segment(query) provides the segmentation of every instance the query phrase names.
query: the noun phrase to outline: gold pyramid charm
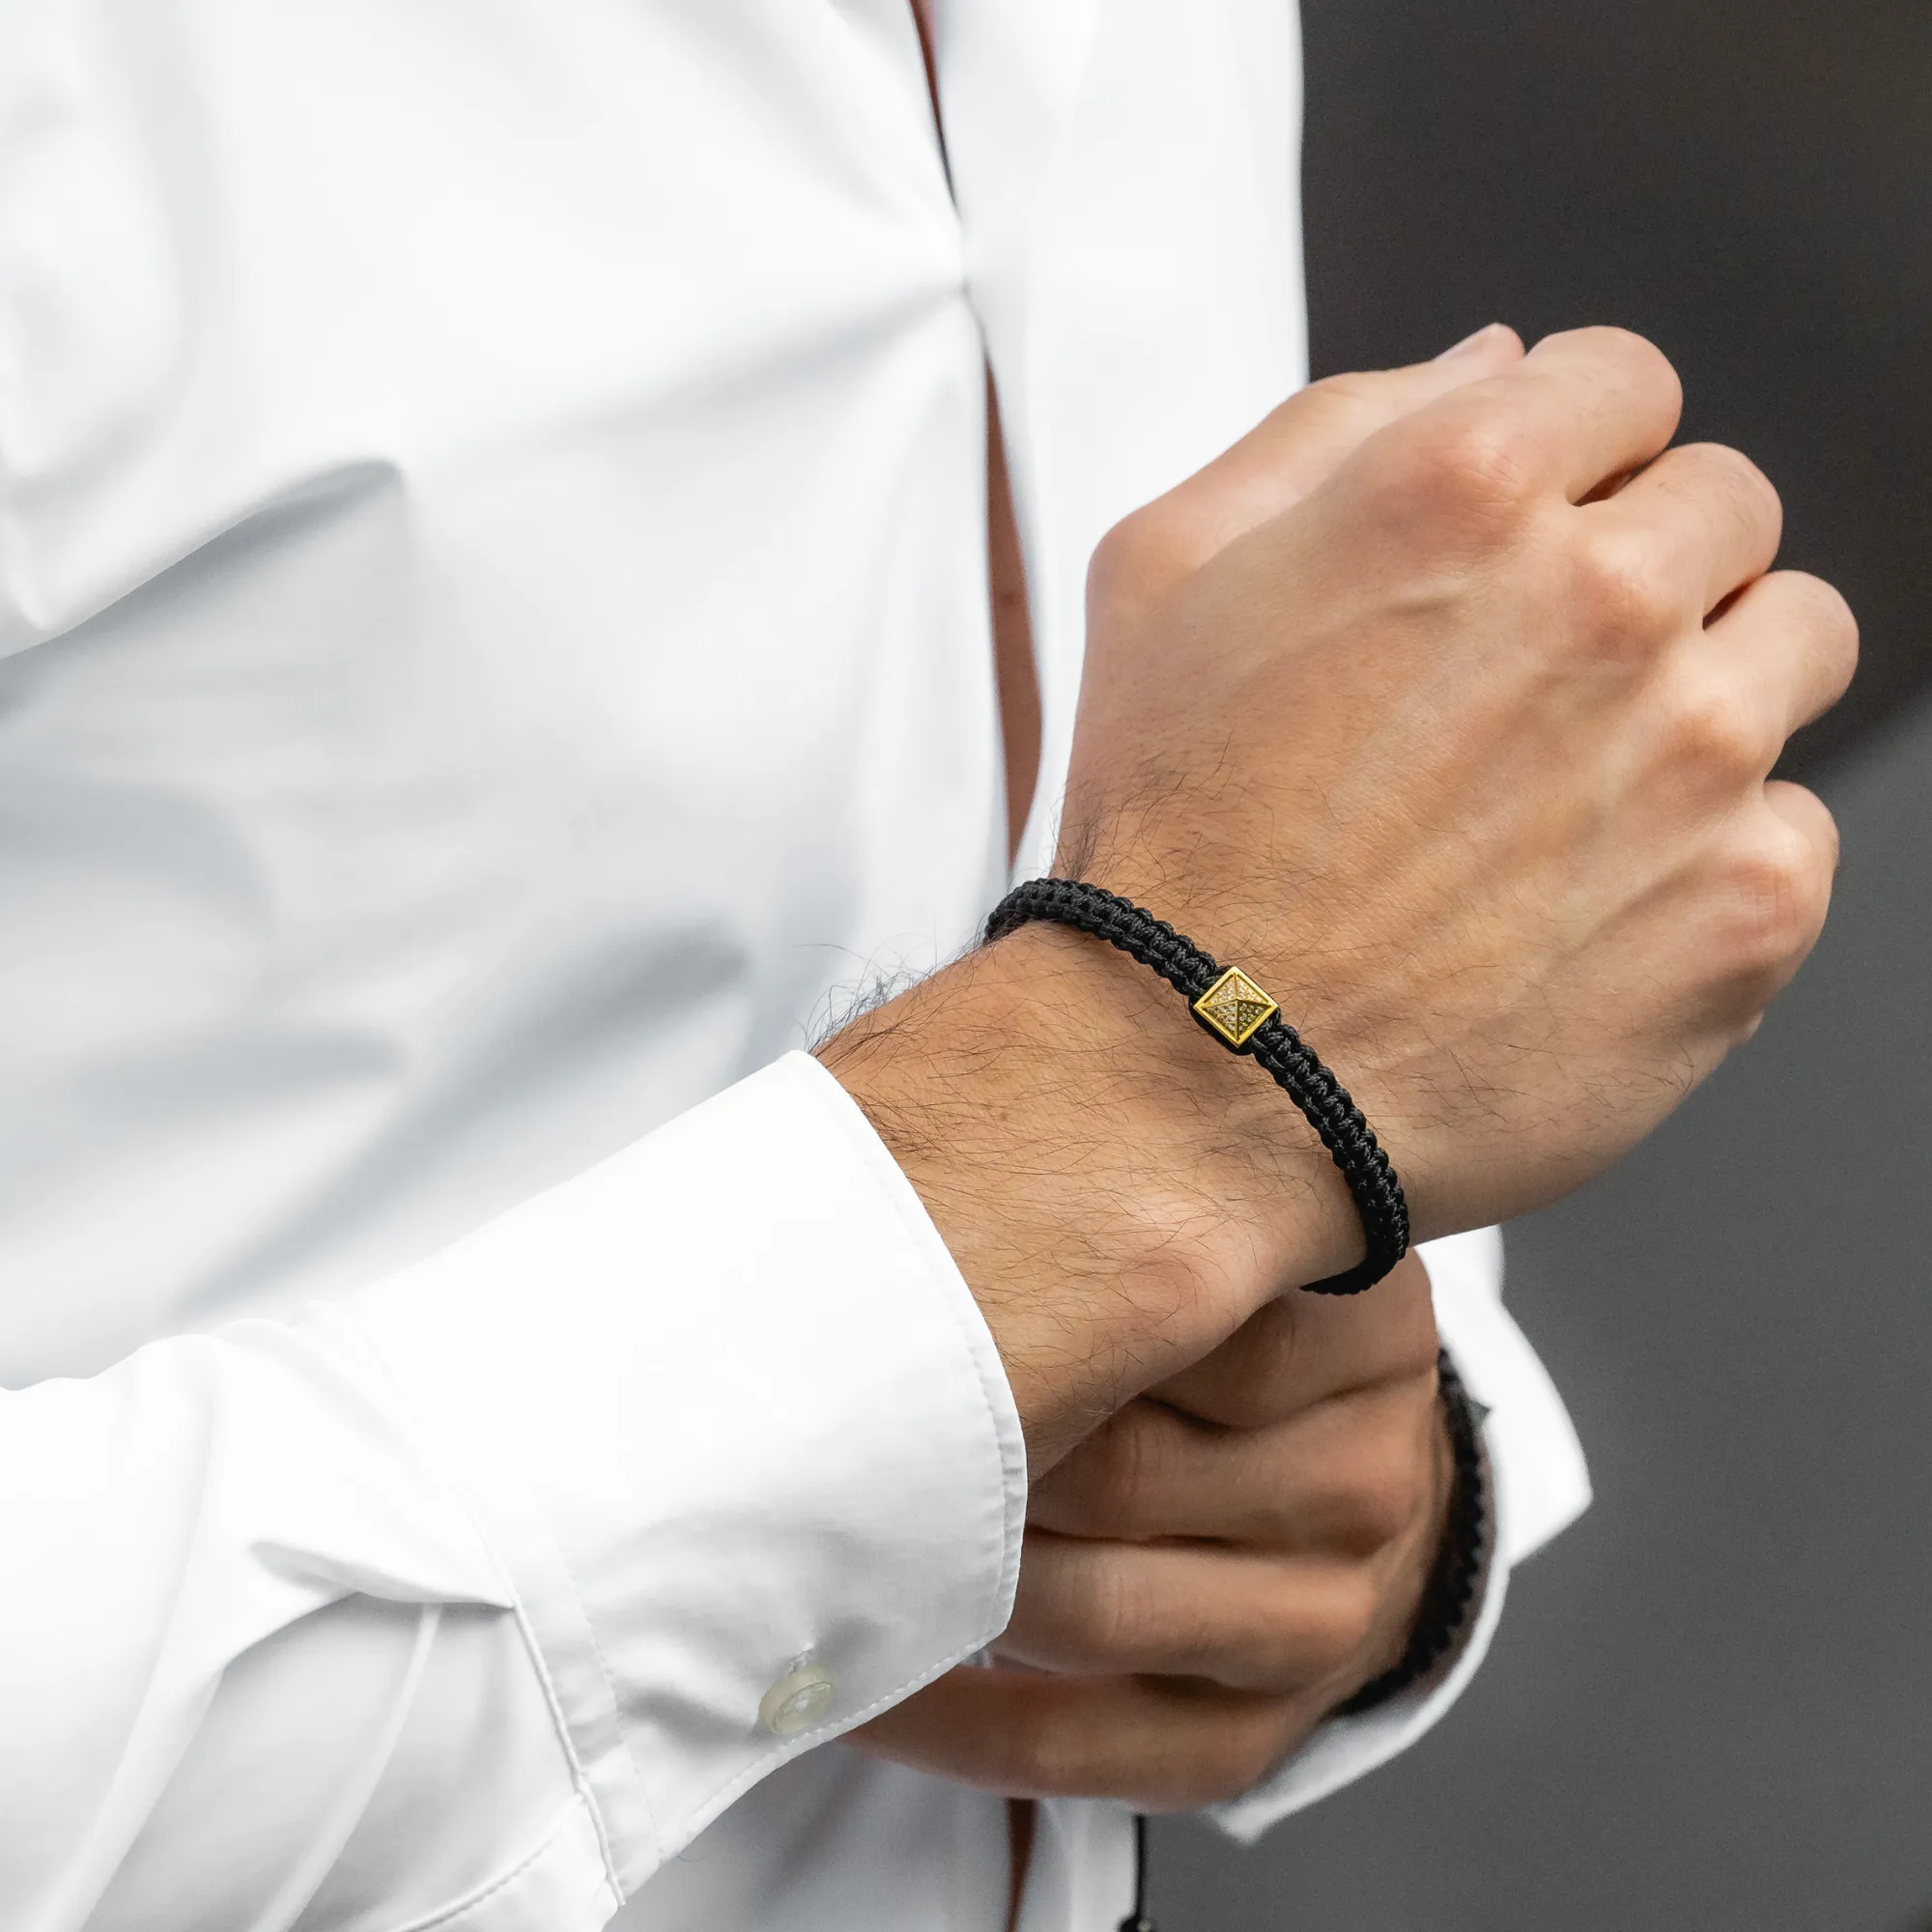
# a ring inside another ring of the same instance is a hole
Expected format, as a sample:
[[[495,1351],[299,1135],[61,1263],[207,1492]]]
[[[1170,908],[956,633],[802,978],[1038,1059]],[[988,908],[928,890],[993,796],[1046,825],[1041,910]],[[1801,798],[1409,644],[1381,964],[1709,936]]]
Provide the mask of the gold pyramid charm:
[[[1193,1003],[1192,1010],[1219,1037],[1233,1047],[1243,1047],[1262,1025],[1278,1011],[1278,1005],[1237,967],[1230,967]]]

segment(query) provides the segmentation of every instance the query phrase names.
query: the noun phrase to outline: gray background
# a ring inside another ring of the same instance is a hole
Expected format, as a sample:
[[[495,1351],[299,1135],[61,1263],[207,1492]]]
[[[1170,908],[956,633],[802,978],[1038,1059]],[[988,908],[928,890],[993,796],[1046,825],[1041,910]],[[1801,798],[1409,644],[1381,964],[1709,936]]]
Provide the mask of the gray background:
[[[1819,783],[1839,813],[1847,853],[1831,930],[1760,1036],[1621,1170],[1513,1232],[1509,1297],[1565,1390],[1590,1454],[1599,1499],[1589,1516],[1516,1577],[1499,1648],[1467,1699],[1417,1751],[1242,1854],[1188,1823],[1156,1828],[1155,1902],[1165,1932],[1920,1932],[1932,1927],[1932,658],[1924,637],[1932,568],[1932,5],[1634,0],[1592,10],[1535,0],[1308,0],[1308,237],[1317,370],[1409,359],[1497,315],[1533,334],[1584,320],[1640,327],[1676,358],[1691,394],[1687,433],[1734,441],[1763,461],[1787,497],[1788,556],[1841,582],[1864,620],[1865,661],[1853,700],[1795,748],[1790,769]]]

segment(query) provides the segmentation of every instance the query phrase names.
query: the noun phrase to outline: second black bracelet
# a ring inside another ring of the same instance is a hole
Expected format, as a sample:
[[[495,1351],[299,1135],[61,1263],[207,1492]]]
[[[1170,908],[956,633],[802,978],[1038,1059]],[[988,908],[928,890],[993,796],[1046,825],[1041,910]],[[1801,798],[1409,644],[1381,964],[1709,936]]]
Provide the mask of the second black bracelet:
[[[985,932],[989,943],[1033,921],[1046,921],[1072,926],[1104,940],[1162,976],[1187,999],[1193,1017],[1229,1049],[1252,1057],[1272,1077],[1308,1120],[1348,1185],[1367,1237],[1365,1260],[1345,1272],[1305,1286],[1313,1293],[1349,1295],[1368,1288],[1387,1274],[1407,1252],[1409,1220],[1401,1184],[1381,1147],[1348,1092],[1280,1014],[1275,1002],[1239,967],[1223,968],[1210,954],[1132,901],[1085,881],[1046,878],[1016,887],[994,910]]]
[[[1336,1707],[1331,1716],[1354,1716],[1376,1708],[1428,1677],[1465,1639],[1470,1611],[1476,1605],[1492,1519],[1480,1430],[1489,1411],[1471,1399],[1446,1350],[1438,1351],[1438,1394],[1452,1450],[1453,1475],[1447,1521],[1407,1645],[1399,1662]]]

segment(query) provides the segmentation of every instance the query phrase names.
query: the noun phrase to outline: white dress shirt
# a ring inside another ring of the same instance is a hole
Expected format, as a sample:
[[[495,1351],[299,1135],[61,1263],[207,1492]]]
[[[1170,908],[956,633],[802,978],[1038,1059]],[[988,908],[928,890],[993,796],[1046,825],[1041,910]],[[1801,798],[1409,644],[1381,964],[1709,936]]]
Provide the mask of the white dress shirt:
[[[941,0],[939,60],[952,174],[943,167],[906,0],[7,0],[0,16],[0,1917],[9,1932],[582,1932],[605,1923],[705,1932],[1001,1932],[1008,1874],[1001,1802],[848,1752],[838,1734],[985,1646],[1009,1612],[1026,1494],[1018,1422],[979,1311],[913,1191],[838,1084],[798,1050],[873,984],[925,972],[966,944],[1008,876],[986,586],[984,359],[996,370],[1029,574],[1045,724],[1045,777],[1021,868],[1046,854],[1078,677],[1084,560],[1103,527],[1232,440],[1302,379],[1295,25],[1280,0]],[[1512,1564],[1582,1507],[1588,1489],[1562,1406],[1498,1301],[1495,1240],[1475,1235],[1432,1256],[1441,1326],[1489,1419],[1503,1520],[1475,1634],[1446,1681],[1324,1731],[1225,1819],[1245,1834],[1388,1757],[1433,1721],[1480,1661]],[[1106,1804],[1047,1805],[1024,1906],[1026,1932],[1096,1932],[1125,1909],[1124,1814]]]

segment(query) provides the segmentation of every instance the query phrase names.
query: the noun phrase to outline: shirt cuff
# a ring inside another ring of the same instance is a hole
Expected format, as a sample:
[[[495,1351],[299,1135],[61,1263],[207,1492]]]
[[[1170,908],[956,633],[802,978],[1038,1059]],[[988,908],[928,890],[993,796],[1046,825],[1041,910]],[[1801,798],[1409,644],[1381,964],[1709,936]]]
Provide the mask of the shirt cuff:
[[[984,1647],[1009,1617],[1025,1511],[1025,1446],[1003,1367],[977,1305],[917,1195],[845,1091],[809,1056],[793,1053],[586,1174],[536,1199],[351,1304],[498,1552],[614,1883],[626,1896],[747,1788],[785,1760],[861,1722]]]
[[[1572,1423],[1552,1381],[1501,1302],[1502,1246],[1499,1231],[1488,1229],[1423,1245],[1419,1250],[1431,1276],[1438,1331],[1472,1401],[1488,1412],[1480,1430],[1493,1508],[1493,1525],[1474,1613],[1462,1645],[1433,1676],[1367,1713],[1326,1720],[1300,1750],[1248,1793],[1211,1811],[1216,1824],[1242,1842],[1251,1842],[1279,1820],[1323,1799],[1411,1747],[1442,1718],[1476,1675],[1499,1624],[1510,1570],[1580,1515],[1591,1499],[1587,1468]]]

